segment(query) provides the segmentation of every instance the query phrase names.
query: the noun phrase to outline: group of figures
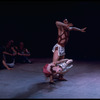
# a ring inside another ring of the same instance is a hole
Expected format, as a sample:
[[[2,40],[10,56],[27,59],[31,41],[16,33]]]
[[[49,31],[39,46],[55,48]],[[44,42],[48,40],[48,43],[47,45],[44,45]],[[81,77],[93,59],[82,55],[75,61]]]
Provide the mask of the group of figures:
[[[60,81],[65,81],[67,80],[63,77],[65,73],[69,71],[70,68],[72,68],[73,64],[72,65],[73,59],[66,59],[65,56],[65,52],[66,54],[65,50],[65,46],[67,43],[69,39],[69,37],[70,31],[74,31],[72,30],[76,31],[85,32],[85,31],[87,27],[82,28],[82,29],[75,27],[73,27],[73,24],[68,22],[68,20],[66,19],[64,19],[63,22],[59,21],[55,21],[57,22],[55,23],[57,27],[58,31],[58,36],[57,40],[58,40],[56,44],[54,46],[52,50],[53,54],[53,58],[51,63],[45,64],[45,66],[43,68],[43,72],[46,77],[49,78],[50,81],[49,82],[50,84],[54,84],[54,82],[55,84],[54,79],[56,79]]]
[[[29,50],[25,47],[24,42],[20,41],[22,42],[20,42],[16,45],[14,44],[14,40],[9,40],[4,46],[4,43],[1,47],[0,45],[0,69],[5,69],[5,68],[9,70],[13,69],[16,63],[32,63],[30,59],[29,59],[31,54]]]
[[[56,25],[58,30],[58,34],[57,43],[53,46],[52,50],[53,54],[53,58],[51,63],[48,63],[43,66],[43,72],[46,78],[49,78],[49,82],[50,84],[54,84],[55,83],[54,80],[55,79],[62,81],[66,81],[65,77],[64,79],[64,74],[69,71],[70,68],[72,68],[73,64],[72,65],[73,59],[71,59],[65,58],[65,46],[68,42],[70,33],[70,31],[76,31],[85,32],[85,31],[87,27],[81,29],[76,27],[73,27],[73,24],[67,21],[69,20],[65,19],[64,18],[63,22],[59,21],[56,21],[55,23]],[[31,63],[31,62],[28,58],[30,55],[30,53],[27,48],[24,47],[24,43],[22,42],[20,42],[19,46],[15,46],[13,40],[11,40],[6,44],[5,49],[6,50],[1,49],[3,50],[0,49],[1,53],[0,51],[0,65],[4,67],[2,68],[7,68],[8,70],[12,69],[13,65],[14,67],[15,62],[20,61],[24,62],[24,63],[28,62],[26,63]]]

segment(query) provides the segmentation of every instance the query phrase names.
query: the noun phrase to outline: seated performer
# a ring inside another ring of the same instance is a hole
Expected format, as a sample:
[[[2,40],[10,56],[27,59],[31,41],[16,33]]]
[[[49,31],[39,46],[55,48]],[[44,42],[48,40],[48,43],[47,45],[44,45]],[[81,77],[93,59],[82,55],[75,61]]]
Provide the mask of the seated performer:
[[[46,64],[43,68],[43,73],[44,73],[46,77],[50,79],[50,82],[49,83],[53,84],[54,82],[53,78],[54,80],[55,78],[59,80],[60,81],[65,81],[67,80],[63,78],[64,74],[65,73],[69,71],[69,69],[73,66],[72,63],[69,67],[68,65],[74,61],[71,59],[63,59],[61,60],[60,60],[54,63],[55,62],[50,62],[52,63]]]
[[[6,64],[3,54],[4,49],[1,45],[0,47],[0,69],[6,69],[11,70],[13,68],[11,68]]]
[[[30,53],[28,49],[26,48],[25,47],[24,42],[20,42],[18,47],[16,47],[17,53],[18,53],[17,57],[17,61],[21,63],[32,63],[30,59],[29,58],[31,54]]]
[[[12,68],[15,66],[15,60],[17,53],[14,47],[14,40],[10,40],[6,43],[4,53],[3,51],[5,61],[8,66]]]

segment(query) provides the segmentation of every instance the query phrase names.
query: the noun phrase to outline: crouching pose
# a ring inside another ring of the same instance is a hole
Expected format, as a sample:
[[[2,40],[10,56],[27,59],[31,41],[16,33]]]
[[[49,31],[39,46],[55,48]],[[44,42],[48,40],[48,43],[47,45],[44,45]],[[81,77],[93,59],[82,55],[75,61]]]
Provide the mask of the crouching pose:
[[[63,59],[61,60],[54,62],[56,63],[52,62],[47,64],[43,67],[43,73],[44,73],[46,77],[50,79],[50,82],[48,83],[52,83],[50,84],[54,83],[54,80],[55,78],[59,80],[60,81],[65,81],[67,80],[63,78],[64,74],[65,73],[69,71],[69,69],[73,66],[72,63],[69,67],[68,65],[74,61],[71,59]]]

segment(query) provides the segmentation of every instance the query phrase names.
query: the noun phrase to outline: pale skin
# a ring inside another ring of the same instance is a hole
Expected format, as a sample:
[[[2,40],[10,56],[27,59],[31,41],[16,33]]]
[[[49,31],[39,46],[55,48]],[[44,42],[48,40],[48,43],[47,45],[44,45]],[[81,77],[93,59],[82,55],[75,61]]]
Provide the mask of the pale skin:
[[[4,54],[12,56],[14,56],[18,53],[16,51],[12,46],[11,48],[14,53],[12,54],[5,51],[2,53]]]
[[[57,21],[56,20],[56,25],[58,29],[58,44],[62,46],[62,47],[66,47],[65,46],[67,43],[69,39],[69,32],[73,30],[76,31],[85,32],[85,31],[87,27],[82,28],[82,29],[75,27],[73,27],[73,24],[68,22],[68,21],[66,18],[63,22]],[[57,48],[53,54],[53,62],[55,62],[61,59],[64,59],[65,58],[65,54],[64,56],[58,56],[58,50]]]
[[[12,70],[14,68],[9,68],[4,60],[2,62],[5,67],[9,70]]]

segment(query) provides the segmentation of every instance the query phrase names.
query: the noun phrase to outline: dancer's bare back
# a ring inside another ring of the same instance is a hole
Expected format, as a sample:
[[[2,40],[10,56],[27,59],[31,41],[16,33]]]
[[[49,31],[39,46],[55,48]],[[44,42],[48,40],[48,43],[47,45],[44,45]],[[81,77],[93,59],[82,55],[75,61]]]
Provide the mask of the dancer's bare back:
[[[64,29],[65,28],[61,26],[59,27],[58,28],[58,44],[59,44],[64,47],[66,44],[69,38],[69,31]]]

